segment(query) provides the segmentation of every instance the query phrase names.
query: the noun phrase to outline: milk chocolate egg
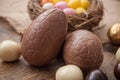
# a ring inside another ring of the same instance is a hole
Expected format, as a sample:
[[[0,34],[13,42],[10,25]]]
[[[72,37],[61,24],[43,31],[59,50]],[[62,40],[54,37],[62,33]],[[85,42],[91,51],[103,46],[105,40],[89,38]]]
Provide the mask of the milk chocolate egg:
[[[67,36],[66,41],[64,48],[64,54],[63,52],[64,59],[66,64],[73,64],[78,66],[83,70],[84,74],[85,74],[94,69],[95,69],[99,68],[103,60],[103,53],[102,44],[98,37],[94,34],[93,33],[86,30],[78,30],[72,33]]]
[[[34,66],[43,66],[48,64],[55,58],[61,47],[65,39],[65,38],[67,31],[67,23],[65,15],[61,10],[55,9],[50,9],[48,10],[36,18],[29,27],[30,28],[26,29],[25,33],[22,40],[21,50],[24,58],[28,63]]]

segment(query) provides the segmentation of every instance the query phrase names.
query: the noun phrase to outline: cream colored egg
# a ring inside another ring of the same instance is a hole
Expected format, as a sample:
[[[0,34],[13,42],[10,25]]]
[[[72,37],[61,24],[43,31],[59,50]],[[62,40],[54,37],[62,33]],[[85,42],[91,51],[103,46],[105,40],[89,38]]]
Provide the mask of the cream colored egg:
[[[13,61],[17,60],[20,56],[21,52],[20,51],[20,45],[17,43],[13,41],[9,40],[6,40],[0,43],[0,58],[4,61]]]
[[[56,75],[56,80],[83,80],[83,74],[80,68],[74,65],[67,65],[62,67],[61,67],[57,70]]]
[[[120,62],[120,48],[119,48],[116,53],[115,55],[117,60]]]
[[[49,2],[50,3],[46,3],[41,7],[44,9],[49,9],[54,8],[54,5],[53,4]]]

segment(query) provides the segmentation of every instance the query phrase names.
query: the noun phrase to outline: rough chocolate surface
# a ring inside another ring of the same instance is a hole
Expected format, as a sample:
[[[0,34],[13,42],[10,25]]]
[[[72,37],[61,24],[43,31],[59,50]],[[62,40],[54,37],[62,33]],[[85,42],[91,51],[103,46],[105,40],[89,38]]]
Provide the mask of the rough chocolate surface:
[[[64,50],[64,59],[67,65],[68,64],[74,64],[79,66],[83,71],[88,72],[93,69],[99,68],[103,60],[103,53],[102,44],[98,38],[97,36],[90,32],[86,30],[78,30],[72,33],[67,36],[65,45]]]
[[[55,9],[51,9],[47,11],[42,14],[37,18],[36,18],[25,32],[24,36],[23,36],[21,49],[23,56],[27,62],[31,64],[31,65],[38,66],[43,66],[47,64],[52,60],[55,58],[61,47],[64,41],[67,31],[67,23],[65,15],[61,10]]]

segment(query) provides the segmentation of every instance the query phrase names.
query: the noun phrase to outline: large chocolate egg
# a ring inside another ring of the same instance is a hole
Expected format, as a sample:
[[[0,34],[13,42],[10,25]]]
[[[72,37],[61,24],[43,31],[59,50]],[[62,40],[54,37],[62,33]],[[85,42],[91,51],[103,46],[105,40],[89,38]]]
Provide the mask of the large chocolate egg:
[[[64,42],[67,31],[67,23],[65,15],[61,10],[55,9],[49,9],[49,10],[45,12],[35,19],[29,27],[28,30],[27,28],[23,37],[22,42],[21,49],[23,56],[28,63],[34,66],[43,66],[50,63],[56,56],[59,51],[60,50],[63,43]]]
[[[84,74],[85,74],[94,69],[95,69],[99,68],[103,60],[103,51],[102,44],[98,37],[94,34],[93,33],[86,30],[78,30],[74,32],[69,34],[66,39],[66,42],[64,48],[64,54],[63,52],[64,59],[66,64],[73,64],[78,66],[83,70]]]

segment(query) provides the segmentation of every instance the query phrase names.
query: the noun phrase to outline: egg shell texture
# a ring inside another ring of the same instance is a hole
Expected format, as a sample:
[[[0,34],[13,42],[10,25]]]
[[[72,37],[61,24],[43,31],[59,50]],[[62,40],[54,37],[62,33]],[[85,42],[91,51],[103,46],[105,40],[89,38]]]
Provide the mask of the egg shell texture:
[[[21,49],[23,56],[27,62],[34,66],[43,66],[47,64],[53,60],[56,56],[60,49],[64,41],[67,31],[67,23],[65,15],[62,11],[54,8],[55,9],[50,9],[45,12],[36,18],[29,27],[28,30],[27,28],[23,37],[22,42]]]
[[[64,59],[66,64],[73,64],[79,66],[85,73],[89,72],[89,71],[94,69],[99,68],[103,60],[103,53],[102,44],[101,42],[96,35],[86,30],[78,30],[72,33],[67,36],[66,41],[64,48],[64,55],[63,53]]]

